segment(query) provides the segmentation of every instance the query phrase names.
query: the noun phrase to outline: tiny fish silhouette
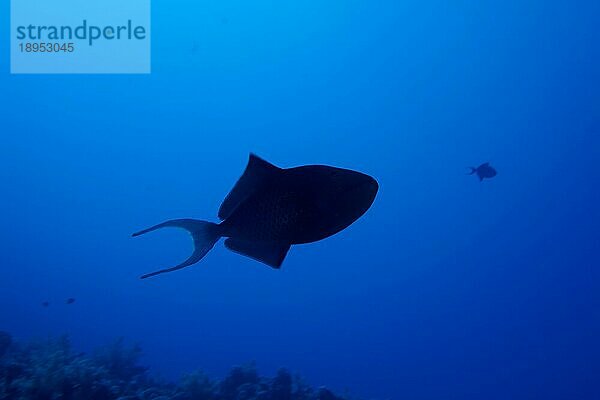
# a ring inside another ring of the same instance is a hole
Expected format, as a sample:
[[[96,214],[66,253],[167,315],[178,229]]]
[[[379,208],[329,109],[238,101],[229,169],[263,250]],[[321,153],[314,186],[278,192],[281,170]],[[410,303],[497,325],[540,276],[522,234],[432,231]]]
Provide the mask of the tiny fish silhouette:
[[[76,300],[73,298],[68,298],[66,301],[67,304],[73,304]]]
[[[497,171],[491,166],[489,162],[486,162],[475,168],[476,167],[469,167],[471,170],[469,174],[470,175],[477,174],[478,177],[480,181],[487,178],[488,179],[495,177],[497,175]]]
[[[192,235],[195,249],[189,258],[177,266],[142,275],[142,279],[187,267],[201,260],[221,237],[226,237],[225,245],[228,249],[261,262],[274,268],[280,267],[291,245],[315,242],[333,235],[349,226],[366,212],[372,204],[378,190],[378,184],[374,178],[356,171],[321,165],[309,165],[286,169],[277,167],[251,153],[245,171],[221,205],[217,216],[222,222],[218,224],[192,219],[180,219],[170,220],[133,234],[137,236],[165,227],[176,227],[185,229]]]
[[[43,307],[48,307],[50,303],[47,301],[43,301],[42,304]]]

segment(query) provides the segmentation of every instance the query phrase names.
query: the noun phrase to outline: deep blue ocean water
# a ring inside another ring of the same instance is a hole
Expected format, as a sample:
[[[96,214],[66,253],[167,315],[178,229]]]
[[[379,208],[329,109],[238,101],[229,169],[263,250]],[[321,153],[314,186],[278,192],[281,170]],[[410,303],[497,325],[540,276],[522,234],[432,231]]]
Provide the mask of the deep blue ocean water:
[[[172,380],[198,367],[219,378],[233,365],[254,360],[261,373],[270,374],[282,365],[305,376],[309,383],[376,399],[600,399],[600,271],[599,187],[600,125],[600,3],[596,1],[510,1],[499,2],[445,1],[152,2],[152,75],[9,75],[8,34],[0,40],[0,133],[1,228],[0,233],[0,327],[23,339],[68,333],[77,348],[90,349],[120,335],[141,344],[153,372]],[[144,281],[138,275],[175,264],[189,254],[192,245],[185,231],[165,230],[134,239],[129,234],[167,219],[187,217],[216,221],[217,208],[244,169],[250,151],[281,167],[323,163],[358,170],[376,177],[381,187],[372,209],[350,228],[322,242],[293,247],[280,271],[227,251],[220,242],[199,265]],[[464,168],[489,161],[498,169],[498,177],[481,183]],[[0,25],[7,33],[10,13],[4,5]]]

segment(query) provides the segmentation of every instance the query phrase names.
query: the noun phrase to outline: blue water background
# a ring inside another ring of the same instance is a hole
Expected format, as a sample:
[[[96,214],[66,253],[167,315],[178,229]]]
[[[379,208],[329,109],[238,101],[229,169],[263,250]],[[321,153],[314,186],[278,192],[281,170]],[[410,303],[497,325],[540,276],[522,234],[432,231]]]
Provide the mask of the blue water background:
[[[68,333],[77,348],[88,350],[119,335],[141,343],[153,372],[169,379],[199,367],[219,378],[234,364],[255,360],[260,371],[269,375],[282,365],[300,373],[311,383],[376,399],[599,399],[600,271],[599,187],[600,125],[600,3],[596,1],[308,1],[299,2],[185,1],[153,2],[152,75],[9,76],[8,33],[0,41],[0,140],[0,327],[23,339]],[[141,282],[137,276],[184,260],[192,248],[186,233],[170,229],[132,240],[130,233],[170,218],[191,217],[216,221],[217,208],[244,169],[250,151],[282,167],[321,163],[355,169],[376,177],[381,187],[372,209],[349,229],[320,243],[293,247],[279,272],[226,250],[220,242],[198,266]],[[464,167],[490,161],[500,171],[496,179],[479,183]],[[1,32],[9,32],[9,10],[5,4],[0,21]],[[63,303],[68,296],[78,299],[71,307]]]

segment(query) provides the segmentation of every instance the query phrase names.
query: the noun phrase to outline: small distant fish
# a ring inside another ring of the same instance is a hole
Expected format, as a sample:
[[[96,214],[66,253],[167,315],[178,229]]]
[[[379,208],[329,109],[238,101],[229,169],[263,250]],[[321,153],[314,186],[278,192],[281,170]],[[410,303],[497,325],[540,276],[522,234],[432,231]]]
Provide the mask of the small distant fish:
[[[47,301],[44,301],[40,304],[44,307],[47,307],[51,304]]]
[[[200,261],[221,237],[226,237],[225,245],[228,249],[276,268],[280,267],[291,245],[318,241],[340,232],[362,216],[371,206],[378,190],[378,183],[374,178],[356,171],[321,165],[309,165],[286,169],[275,166],[251,153],[245,171],[223,202],[218,213],[220,224],[190,219],[171,220],[133,234],[137,236],[165,227],[176,227],[185,229],[192,235],[195,250],[187,260],[177,266],[143,275],[142,279],[156,275],[181,269]]]
[[[477,177],[478,175],[480,181],[487,178],[488,179],[495,177],[497,175],[497,171],[491,166],[489,162],[486,162],[475,168],[476,167],[469,167],[471,170],[469,174],[470,175],[477,174]]]
[[[67,304],[72,304],[76,301],[75,298],[68,298],[66,301]]]

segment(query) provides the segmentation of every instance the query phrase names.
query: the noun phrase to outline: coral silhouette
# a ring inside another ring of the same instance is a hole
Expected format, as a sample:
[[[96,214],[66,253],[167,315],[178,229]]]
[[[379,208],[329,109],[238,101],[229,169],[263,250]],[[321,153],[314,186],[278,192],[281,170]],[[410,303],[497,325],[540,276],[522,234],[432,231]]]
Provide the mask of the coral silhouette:
[[[261,377],[253,364],[233,368],[222,381],[214,380],[200,371],[185,375],[177,384],[161,382],[150,376],[147,369],[139,364],[141,353],[139,346],[128,346],[121,338],[89,355],[74,352],[66,336],[23,344],[14,341],[8,333],[0,332],[0,399],[5,400],[348,400],[336,395],[326,388],[313,389],[298,377],[292,376],[286,369],[280,369],[274,378]]]
[[[11,335],[5,332],[1,331],[0,332],[0,358],[3,356],[10,347],[12,343],[12,339]]]

